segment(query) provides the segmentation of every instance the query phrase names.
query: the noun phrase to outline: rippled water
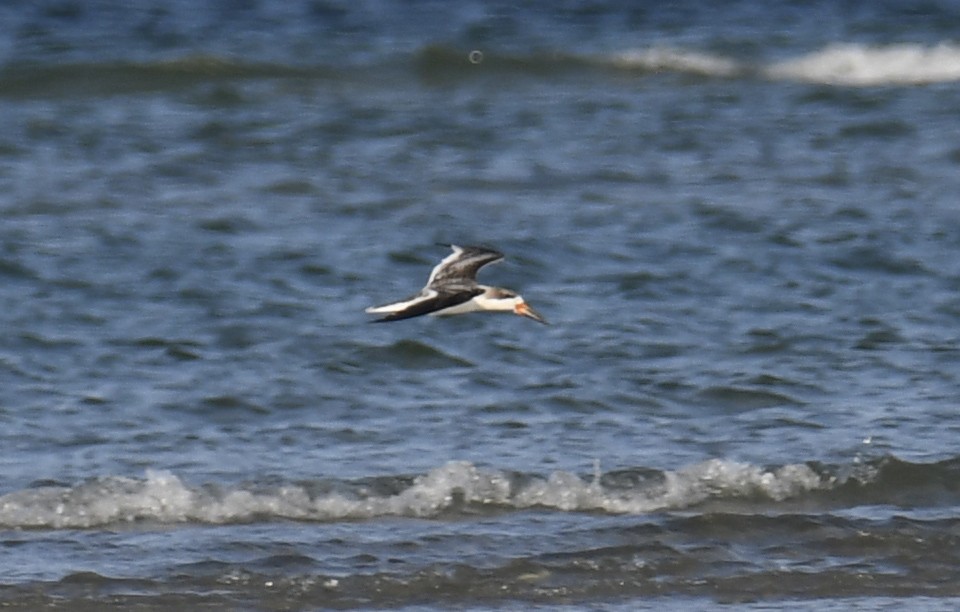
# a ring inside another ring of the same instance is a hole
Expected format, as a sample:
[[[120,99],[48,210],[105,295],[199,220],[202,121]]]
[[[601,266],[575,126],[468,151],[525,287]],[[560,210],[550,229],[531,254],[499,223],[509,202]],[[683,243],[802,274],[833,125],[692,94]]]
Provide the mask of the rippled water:
[[[960,49],[942,25],[958,18],[954,4],[821,5],[808,12],[784,3],[630,8],[576,3],[553,11],[509,4],[378,3],[377,9],[331,3],[64,3],[12,3],[0,9],[0,415],[0,602],[24,609],[403,607],[460,608],[555,606],[619,609],[786,605],[802,609],[950,608],[959,597],[958,324]],[[362,309],[416,292],[446,250],[437,243],[488,244],[508,254],[505,262],[483,270],[481,281],[518,290],[552,325],[502,314],[370,324]]]

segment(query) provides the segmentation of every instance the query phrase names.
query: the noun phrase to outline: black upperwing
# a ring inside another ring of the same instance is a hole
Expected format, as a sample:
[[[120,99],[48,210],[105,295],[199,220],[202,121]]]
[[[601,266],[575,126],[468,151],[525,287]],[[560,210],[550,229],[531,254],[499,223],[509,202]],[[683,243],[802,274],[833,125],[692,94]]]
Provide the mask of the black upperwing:
[[[447,285],[433,297],[415,302],[405,309],[400,311],[394,312],[370,322],[386,322],[402,320],[425,315],[467,302],[475,296],[483,293],[484,289],[474,285],[453,286]]]
[[[428,281],[428,287],[434,288],[448,283],[452,284],[459,283],[473,283],[480,268],[491,263],[502,260],[505,256],[500,252],[490,248],[475,246],[469,246],[445,245],[450,247],[454,252],[441,261],[433,270]]]

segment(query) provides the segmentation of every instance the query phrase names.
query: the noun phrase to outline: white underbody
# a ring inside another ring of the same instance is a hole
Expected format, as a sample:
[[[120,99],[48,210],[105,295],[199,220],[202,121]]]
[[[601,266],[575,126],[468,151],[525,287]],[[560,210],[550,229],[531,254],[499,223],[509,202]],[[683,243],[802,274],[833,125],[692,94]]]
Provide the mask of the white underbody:
[[[463,314],[480,311],[489,310],[488,308],[484,308],[478,300],[483,298],[482,293],[480,296],[476,296],[460,304],[436,311],[428,314],[435,316],[445,316]]]
[[[514,312],[517,305],[523,301],[521,297],[517,296],[510,298],[491,298],[486,295],[491,291],[488,287],[486,293],[478,295],[460,304],[436,311],[430,314],[436,316],[444,316],[462,314],[481,311],[490,312]]]

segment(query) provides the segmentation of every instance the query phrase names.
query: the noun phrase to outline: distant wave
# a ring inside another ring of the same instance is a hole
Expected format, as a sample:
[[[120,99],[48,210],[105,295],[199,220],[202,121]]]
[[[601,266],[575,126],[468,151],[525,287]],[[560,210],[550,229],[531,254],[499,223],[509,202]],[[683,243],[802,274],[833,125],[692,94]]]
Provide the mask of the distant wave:
[[[624,71],[646,73],[670,73],[687,74],[708,77],[731,77],[747,72],[748,67],[734,60],[710,53],[667,47],[655,47],[644,49],[634,49],[607,55],[594,56],[567,52],[540,52],[528,54],[504,54],[492,49],[488,54],[476,49],[468,53],[456,48],[444,46],[428,46],[419,53],[416,62],[420,75],[426,79],[456,79],[469,78],[479,74],[514,73],[552,77],[581,72]]]
[[[470,62],[468,54],[445,48],[430,47],[421,54],[421,66],[449,75],[466,76],[471,74],[469,63],[478,64],[473,68],[495,70],[556,74],[566,71],[603,69],[722,78],[750,77],[845,86],[917,85],[960,80],[960,45],[943,42],[935,45],[910,44],[872,45],[852,43],[838,43],[797,57],[766,63],[735,59],[716,53],[666,46],[627,50],[600,57],[592,57],[564,54],[541,54],[526,56],[501,56],[491,53],[480,62]]]
[[[957,461],[926,465],[888,458],[833,470],[805,464],[791,464],[773,468],[719,459],[691,465],[673,472],[644,469],[623,470],[586,477],[559,471],[546,476],[482,468],[468,462],[452,461],[416,477],[391,476],[357,481],[325,481],[257,487],[192,486],[168,471],[148,470],[144,478],[102,477],[71,487],[46,486],[12,492],[0,497],[0,528],[28,528],[41,529],[86,528],[134,522],[222,524],[278,520],[327,521],[372,519],[385,516],[434,517],[467,508],[497,512],[536,508],[570,512],[602,512],[614,514],[636,514],[688,508],[713,501],[742,504],[744,511],[757,504],[775,504],[802,497],[807,504],[816,503],[815,494],[829,490],[829,504],[894,503],[901,495],[916,501],[919,490],[926,490],[933,498],[956,497],[942,488],[944,482],[955,482],[960,471]]]
[[[960,81],[960,45],[945,42],[934,45],[909,44],[874,45],[839,43],[796,57],[763,64],[698,50],[661,46],[629,50],[598,56],[570,53],[501,54],[495,50],[470,52],[446,46],[430,45],[420,50],[413,59],[414,72],[426,82],[468,79],[483,74],[515,74],[552,79],[566,75],[608,71],[647,74],[673,74],[704,78],[755,78],[839,86],[911,86]],[[111,61],[101,63],[9,66],[0,69],[0,97],[44,95],[111,95],[115,93],[174,89],[221,81],[277,79],[350,79],[382,81],[385,74],[398,75],[404,63],[395,56],[346,70],[343,66],[264,63],[206,55],[196,55],[166,60],[139,62]]]

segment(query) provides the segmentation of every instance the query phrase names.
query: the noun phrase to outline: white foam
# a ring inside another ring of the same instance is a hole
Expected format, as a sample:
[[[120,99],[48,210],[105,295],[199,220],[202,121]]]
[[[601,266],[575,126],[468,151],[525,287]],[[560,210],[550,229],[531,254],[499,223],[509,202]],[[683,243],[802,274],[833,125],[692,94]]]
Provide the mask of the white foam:
[[[144,479],[112,477],[98,479],[72,487],[47,487],[17,491],[0,497],[0,528],[85,528],[138,521],[165,523],[193,522],[215,524],[282,519],[325,521],[368,519],[384,516],[434,517],[461,502],[520,509],[542,507],[563,511],[598,511],[637,514],[666,509],[681,509],[713,498],[779,501],[830,485],[803,463],[769,470],[750,464],[721,460],[712,460],[664,474],[663,481],[652,485],[611,489],[602,486],[596,476],[585,479],[569,472],[557,471],[544,478],[529,476],[518,480],[500,470],[480,468],[469,462],[449,462],[415,479],[412,485],[394,496],[332,493],[313,495],[300,485],[286,485],[261,491],[237,488],[217,492],[216,487],[190,487],[170,472],[148,470]]]
[[[631,50],[616,54],[612,59],[613,65],[625,69],[641,69],[646,71],[687,73],[708,76],[728,77],[733,76],[742,71],[741,64],[731,59],[722,56],[696,51],[667,47],[652,47],[654,48]]]
[[[960,45],[947,42],[928,45],[913,43],[874,45],[854,43],[836,43],[800,56],[767,64],[753,64],[713,53],[665,46],[629,50],[614,54],[607,59],[613,66],[624,69],[633,69],[655,72],[670,72],[727,78],[745,75],[753,75],[771,79],[844,86],[917,85],[960,81]]]
[[[945,43],[929,46],[905,43],[881,46],[854,44],[834,44],[815,52],[768,66],[763,72],[770,78],[795,80],[824,84],[866,86],[889,85],[916,85],[960,80],[960,45]]]

